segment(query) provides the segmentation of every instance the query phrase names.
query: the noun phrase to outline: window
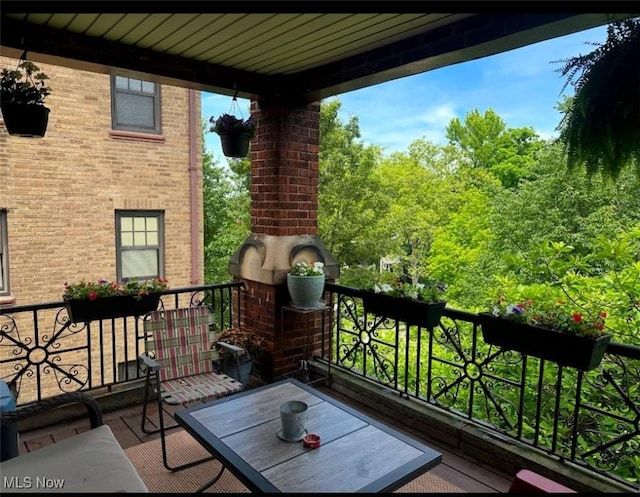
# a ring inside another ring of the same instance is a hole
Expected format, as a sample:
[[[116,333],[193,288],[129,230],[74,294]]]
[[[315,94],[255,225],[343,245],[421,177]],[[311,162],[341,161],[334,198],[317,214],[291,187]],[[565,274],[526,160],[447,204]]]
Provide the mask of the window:
[[[120,76],[111,76],[112,104],[112,129],[160,134],[160,86],[152,82],[138,80]]]
[[[135,278],[139,281],[156,277],[164,277],[163,223],[163,213],[154,211],[116,211],[116,244],[117,260],[116,264],[118,282],[126,278]]]
[[[9,271],[8,244],[7,211],[4,209],[0,209],[0,295],[8,295],[10,290],[9,285]]]

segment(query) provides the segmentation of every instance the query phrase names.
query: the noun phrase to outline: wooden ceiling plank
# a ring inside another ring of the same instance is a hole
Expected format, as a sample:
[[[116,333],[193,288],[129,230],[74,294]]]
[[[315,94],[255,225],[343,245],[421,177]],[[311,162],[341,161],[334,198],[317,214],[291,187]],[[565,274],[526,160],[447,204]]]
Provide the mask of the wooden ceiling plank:
[[[121,21],[127,14],[100,14],[96,20],[92,24],[84,33],[89,36],[102,37]]]
[[[76,33],[85,33],[87,29],[89,29],[93,23],[99,16],[99,14],[82,14],[75,17],[67,27],[66,30]]]
[[[122,37],[120,39],[120,43],[128,45],[134,45],[139,44],[140,40],[144,38],[149,32],[154,30],[172,14],[152,14],[146,18]],[[137,46],[144,47],[141,44]]]
[[[240,53],[234,57],[228,57],[220,62],[224,64],[239,67],[250,66],[252,62],[259,63],[267,55],[285,53],[296,45],[298,39],[306,36],[309,32],[313,32],[324,27],[332,22],[336,22],[346,16],[338,14],[328,16],[318,15],[314,20],[306,16],[302,16],[299,22],[286,31],[273,36],[268,40],[258,45],[253,46],[252,49]]]
[[[287,60],[289,54],[295,55],[295,50],[272,52],[267,63],[274,62],[273,67],[269,67],[264,63],[243,65],[253,71],[269,73],[280,72],[284,62],[289,71],[295,72],[300,70],[304,67],[308,68],[313,66],[332,62],[346,56],[350,56],[360,52],[364,49],[368,50],[376,47],[372,40],[381,33],[390,32],[394,34],[406,33],[403,37],[410,37],[414,30],[419,30],[432,22],[430,16],[400,15],[395,17],[379,16],[376,24],[370,23],[360,26],[355,24],[350,30],[344,30],[343,33],[354,33],[336,38],[332,38],[330,43],[324,42],[321,49],[314,55],[310,54],[302,58],[298,68],[294,68]],[[302,46],[302,51],[306,50],[306,46]],[[313,63],[310,61],[313,56]]]
[[[52,14],[48,14],[44,13],[46,14],[30,14],[26,16],[28,22],[33,22],[37,24],[47,24],[50,20],[52,18]]]
[[[66,14],[54,14],[46,24],[53,28],[62,29],[66,29],[73,21],[77,14],[71,13]]]
[[[146,36],[141,39],[140,43],[147,47],[162,52],[166,50],[158,47],[159,43],[161,46],[165,40],[198,16],[198,14],[180,14],[173,14],[165,20],[154,29],[149,31]]]
[[[171,53],[176,53],[189,58],[193,58],[197,60],[204,60],[205,58],[200,55],[202,51],[211,46],[217,47],[218,40],[225,37],[229,31],[230,27],[246,15],[244,14],[238,14],[230,15],[228,14],[212,16],[207,14],[211,19],[199,32],[194,34],[175,47],[171,49]]]
[[[215,57],[208,57],[213,48],[202,44],[193,47],[193,53],[199,49],[198,57],[214,63],[224,64],[233,54],[240,54],[271,43],[273,39],[278,37],[280,33],[286,32],[293,26],[297,26],[300,21],[306,14],[288,14],[284,15],[279,15],[275,18],[267,19],[262,23],[252,32],[248,34],[244,34],[228,33],[225,40],[220,40],[220,43],[227,45],[228,49],[223,52],[214,48],[216,55]]]
[[[211,15],[209,14],[205,15],[199,14],[162,41],[153,46],[155,50],[163,51],[177,55],[181,55],[184,51],[194,44],[207,38],[211,35],[207,31],[208,27],[216,22],[223,14]]]
[[[218,14],[214,15],[208,15],[200,16],[193,21],[193,25],[195,29],[189,36],[180,41],[176,42],[173,46],[167,49],[167,52],[170,53],[181,56],[192,47],[197,44],[212,37],[218,28],[218,23],[225,14]]]
[[[361,24],[367,24],[375,20],[379,16],[376,14],[370,14],[363,16],[352,16],[346,17],[326,26],[319,30],[309,33],[298,40],[285,51],[281,51],[281,55],[276,57],[273,62],[262,59],[261,63],[255,65],[257,71],[267,73],[272,73],[277,72],[277,68],[283,66],[297,66],[301,67],[306,66],[305,61],[301,59],[311,56],[314,56],[326,50],[325,45],[332,42],[330,40],[341,32],[345,32],[350,30]]]
[[[277,68],[279,73],[288,74],[292,74],[299,71],[311,69],[320,65],[334,62],[347,57],[352,57],[362,52],[362,48],[366,47],[367,51],[381,46],[414,36],[419,33],[424,32],[426,27],[433,25],[435,29],[442,26],[442,15],[439,18],[425,24],[416,25],[416,23],[411,22],[406,25],[404,30],[397,26],[390,30],[384,32],[390,35],[385,39],[386,43],[367,43],[371,36],[378,33],[370,34],[364,39],[360,33],[349,34],[335,40],[335,44],[332,46],[328,44],[323,45],[323,49],[314,54],[306,54],[303,59],[304,64],[279,64]],[[268,67],[263,67],[261,72],[269,74],[270,72]],[[260,69],[251,67],[251,71]],[[457,16],[449,16],[453,18]]]
[[[113,41],[120,41],[131,31],[146,20],[151,15],[146,13],[140,13],[136,14],[128,14],[116,25],[106,33],[104,34],[103,38]]]

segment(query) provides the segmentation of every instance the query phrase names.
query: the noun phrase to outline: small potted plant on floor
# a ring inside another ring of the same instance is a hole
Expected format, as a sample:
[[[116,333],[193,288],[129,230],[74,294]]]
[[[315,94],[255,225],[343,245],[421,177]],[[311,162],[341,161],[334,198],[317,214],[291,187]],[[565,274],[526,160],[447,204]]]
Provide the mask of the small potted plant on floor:
[[[82,280],[78,283],[65,283],[63,298],[70,320],[74,323],[128,316],[141,315],[157,309],[162,291],[168,289],[168,281],[164,278],[156,278],[144,281],[138,281],[133,278],[125,278],[122,283],[112,282],[102,279],[93,282]]]
[[[0,108],[8,134],[26,137],[43,137],[46,131],[50,109],[44,106],[44,100],[52,90],[46,85],[47,75],[39,71],[38,66],[22,58],[15,70],[3,69],[0,73]]]
[[[239,158],[246,157],[250,141],[255,135],[256,126],[252,116],[245,120],[226,113],[217,118],[211,117],[210,120],[211,126],[209,130],[216,133],[220,136],[223,152],[225,156]]]
[[[320,301],[325,286],[324,263],[319,261],[311,262],[301,261],[292,265],[287,275],[287,287],[291,298],[291,302],[294,307],[305,309],[312,309],[323,305]]]
[[[213,346],[219,350],[222,361],[222,371],[229,376],[241,382],[246,388],[251,374],[254,361],[261,356],[261,351],[264,341],[263,337],[244,328],[240,327],[233,327],[224,330],[219,334],[216,341]],[[223,342],[244,349],[245,353],[240,357],[239,364],[235,360],[235,358],[226,357],[227,351],[222,347],[218,345],[218,342]]]

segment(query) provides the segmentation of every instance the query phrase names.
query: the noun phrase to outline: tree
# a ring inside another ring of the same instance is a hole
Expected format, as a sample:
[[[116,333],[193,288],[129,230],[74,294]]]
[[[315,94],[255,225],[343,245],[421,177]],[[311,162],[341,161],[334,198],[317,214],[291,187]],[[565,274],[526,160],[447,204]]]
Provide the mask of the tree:
[[[213,160],[213,155],[203,149],[203,192],[205,279],[205,283],[220,283],[229,281],[229,261],[233,253],[241,244],[250,232],[250,202],[245,163],[250,161],[245,159],[231,162],[234,170],[230,171]]]
[[[460,151],[463,159],[461,163],[461,167],[481,168],[491,171],[502,183],[506,188],[515,188],[520,180],[529,178],[535,161],[535,155],[542,146],[543,142],[531,127],[519,128],[507,128],[505,122],[490,108],[482,116],[476,109],[466,114],[463,124],[458,118],[452,119],[446,129],[446,134],[449,144]]]
[[[320,150],[319,154],[320,168],[318,223],[319,235],[337,260],[344,264],[353,264],[378,258],[377,237],[371,232],[376,220],[389,206],[381,196],[376,181],[372,173],[381,156],[380,148],[375,146],[366,146],[359,140],[360,132],[357,117],[352,117],[347,124],[340,122],[338,115],[340,105],[339,101],[322,102],[320,121]]]

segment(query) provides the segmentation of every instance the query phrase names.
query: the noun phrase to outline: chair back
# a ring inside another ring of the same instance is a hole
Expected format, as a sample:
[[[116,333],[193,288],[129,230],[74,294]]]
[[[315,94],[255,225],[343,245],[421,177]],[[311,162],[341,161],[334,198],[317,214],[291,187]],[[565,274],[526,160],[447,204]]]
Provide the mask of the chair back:
[[[147,336],[145,342],[145,349],[147,353],[153,353],[154,358],[161,366],[158,375],[161,382],[173,379],[186,377],[213,371],[213,361],[219,360],[219,353],[212,345],[216,339],[217,333],[212,326],[215,322],[215,317],[207,307],[190,307],[185,308],[155,311],[150,312],[144,323],[144,331]]]

